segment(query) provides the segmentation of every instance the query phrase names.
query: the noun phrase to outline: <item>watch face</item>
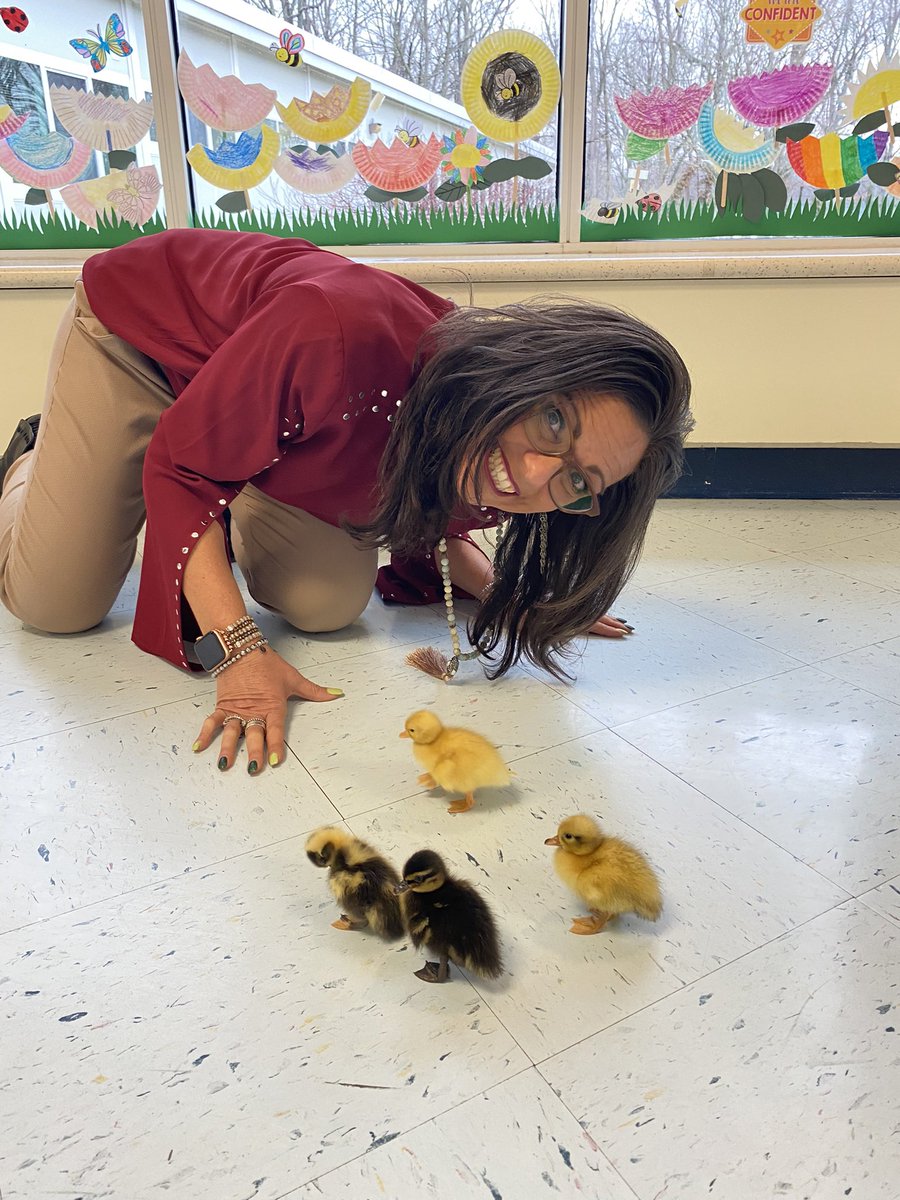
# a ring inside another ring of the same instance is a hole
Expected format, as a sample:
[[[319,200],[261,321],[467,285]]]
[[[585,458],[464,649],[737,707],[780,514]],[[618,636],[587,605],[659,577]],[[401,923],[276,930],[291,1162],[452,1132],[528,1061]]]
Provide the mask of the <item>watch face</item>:
[[[210,631],[195,642],[194,648],[199,663],[205,670],[210,671],[224,661],[226,657],[226,650],[216,631]]]

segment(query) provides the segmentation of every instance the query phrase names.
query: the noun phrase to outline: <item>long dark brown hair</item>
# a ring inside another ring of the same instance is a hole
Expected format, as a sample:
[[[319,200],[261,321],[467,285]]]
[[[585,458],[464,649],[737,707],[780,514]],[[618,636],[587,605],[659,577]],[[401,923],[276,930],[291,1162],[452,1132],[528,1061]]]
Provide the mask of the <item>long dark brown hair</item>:
[[[689,374],[679,354],[663,336],[633,316],[615,309],[571,300],[543,300],[491,309],[466,308],[453,311],[429,329],[420,347],[418,374],[400,409],[380,467],[378,506],[370,523],[348,527],[364,545],[389,547],[401,556],[432,548],[446,530],[450,516],[473,511],[473,526],[482,522],[462,496],[500,433],[529,414],[544,397],[586,390],[626,401],[648,435],[649,445],[633,474],[603,491],[600,516],[588,518],[550,511],[546,565],[540,566],[539,514],[513,514],[501,529],[494,560],[494,581],[470,625],[469,638],[496,661],[489,674],[494,679],[523,657],[558,676],[565,676],[558,659],[569,644],[610,608],[637,563],[655,501],[675,482],[682,469],[684,439],[691,427]]]

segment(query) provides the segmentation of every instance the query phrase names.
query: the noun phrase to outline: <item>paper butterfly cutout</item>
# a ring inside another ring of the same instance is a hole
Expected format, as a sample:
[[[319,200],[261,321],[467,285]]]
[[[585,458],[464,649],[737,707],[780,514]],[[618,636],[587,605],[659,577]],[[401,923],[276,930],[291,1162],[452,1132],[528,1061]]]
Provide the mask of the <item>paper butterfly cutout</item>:
[[[93,71],[98,72],[104,68],[109,54],[125,57],[133,54],[133,47],[126,41],[124,26],[118,14],[112,13],[107,22],[105,36],[101,37],[99,28],[88,32],[94,34],[96,39],[90,37],[73,39],[69,43],[82,57],[90,59]]]
[[[139,168],[133,163],[127,167],[127,181],[125,187],[112,190],[107,198],[116,212],[126,221],[135,226],[143,225],[155,212],[161,188],[161,184],[154,166]]]

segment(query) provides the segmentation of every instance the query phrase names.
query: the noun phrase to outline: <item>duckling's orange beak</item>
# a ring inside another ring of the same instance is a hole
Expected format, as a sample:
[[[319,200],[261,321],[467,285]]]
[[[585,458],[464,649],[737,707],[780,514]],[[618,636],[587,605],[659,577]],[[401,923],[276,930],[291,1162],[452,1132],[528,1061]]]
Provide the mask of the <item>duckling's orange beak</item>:
[[[401,738],[409,739],[412,736],[405,730],[399,734],[400,739]]]
[[[545,839],[545,845],[554,846],[560,846],[558,835]]]

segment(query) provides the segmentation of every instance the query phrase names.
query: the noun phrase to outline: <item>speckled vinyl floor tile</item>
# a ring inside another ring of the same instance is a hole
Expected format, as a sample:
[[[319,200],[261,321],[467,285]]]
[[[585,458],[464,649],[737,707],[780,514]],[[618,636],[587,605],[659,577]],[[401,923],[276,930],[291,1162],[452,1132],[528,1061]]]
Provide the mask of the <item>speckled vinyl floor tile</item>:
[[[777,552],[794,553],[811,547],[827,545],[855,537],[877,536],[889,529],[900,529],[900,502],[737,500],[671,500],[664,503],[662,510],[723,534],[739,538]]]
[[[900,928],[852,901],[665,1000],[541,1065],[541,1071],[641,1199],[692,1200],[711,1195],[740,1200],[803,1197],[813,1200],[896,1200],[900,1175],[897,1109],[900,997]]]
[[[641,750],[854,895],[894,876],[900,868],[900,707],[810,667],[619,726],[618,732]]]
[[[510,983],[501,986],[476,980],[476,987],[535,1062],[610,1024],[846,899],[846,894],[608,731],[520,760],[515,766],[519,797],[493,813],[478,810],[454,817],[433,806],[426,797],[415,797],[348,822],[353,831],[387,853],[400,867],[407,856],[422,847],[441,848],[450,869],[481,888],[495,907],[501,925]],[[582,938],[568,933],[572,917],[586,912],[585,904],[560,882],[553,869],[554,851],[543,844],[563,818],[580,811],[594,814],[608,832],[632,841],[645,852],[659,873],[666,908],[657,925],[632,916],[613,922],[599,935]]]
[[[340,933],[329,926],[335,912],[322,875],[305,860],[302,838],[95,907],[0,937],[0,1002],[4,1015],[4,1061],[0,1084],[0,1177],[5,1200],[57,1195],[143,1200],[162,1195],[198,1200],[272,1200],[505,1080],[529,1065],[527,1057],[467,982],[432,986],[414,978],[412,954],[400,943],[385,945],[367,933]]]

